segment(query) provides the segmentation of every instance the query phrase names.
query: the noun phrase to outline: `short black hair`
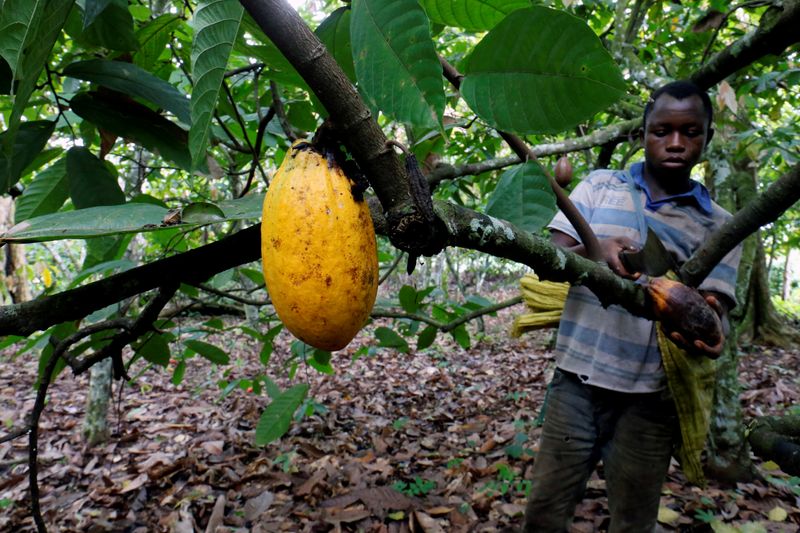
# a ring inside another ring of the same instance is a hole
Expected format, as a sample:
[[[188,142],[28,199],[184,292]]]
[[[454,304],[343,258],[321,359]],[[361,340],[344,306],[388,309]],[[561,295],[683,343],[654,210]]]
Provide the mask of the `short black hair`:
[[[709,128],[711,126],[713,118],[713,110],[710,98],[706,91],[702,89],[693,82],[685,80],[679,80],[664,85],[653,92],[645,106],[643,117],[643,127],[646,123],[647,119],[657,99],[661,96],[665,94],[669,95],[679,100],[683,100],[696,94],[701,100],[707,116]]]

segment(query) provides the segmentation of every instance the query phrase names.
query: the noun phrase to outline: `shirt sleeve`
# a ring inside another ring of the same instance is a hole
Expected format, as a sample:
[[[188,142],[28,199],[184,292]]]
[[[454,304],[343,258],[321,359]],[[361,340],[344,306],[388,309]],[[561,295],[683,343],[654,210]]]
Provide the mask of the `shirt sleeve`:
[[[591,216],[594,206],[592,190],[593,192],[593,179],[597,176],[597,172],[592,172],[589,176],[580,182],[570,194],[570,198],[578,210],[587,221],[591,222]],[[579,242],[582,242],[577,232],[561,210],[558,212],[548,226],[549,229],[560,231],[572,237]]]

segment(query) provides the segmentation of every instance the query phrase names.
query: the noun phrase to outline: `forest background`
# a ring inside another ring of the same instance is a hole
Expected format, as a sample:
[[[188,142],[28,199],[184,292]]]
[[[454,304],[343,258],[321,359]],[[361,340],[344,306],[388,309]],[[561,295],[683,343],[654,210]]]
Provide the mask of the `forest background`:
[[[4,496],[3,507],[28,509],[37,529],[44,530],[37,479],[39,425],[50,387],[90,373],[93,390],[82,427],[88,444],[107,439],[106,410],[111,376],[131,386],[155,373],[179,388],[192,367],[201,362],[218,377],[209,383],[223,400],[235,393],[261,398],[250,446],[274,446],[290,427],[329,413],[305,370],[325,376],[399,352],[454,360],[492,338],[485,325],[523,300],[512,288],[530,267],[544,278],[585,283],[605,301],[647,315],[642,290],[599,265],[553,249],[541,231],[558,205],[548,176],[558,156],[569,154],[576,180],[598,167],[620,168],[642,156],[637,139],[646,94],[667,80],[687,78],[710,90],[716,105],[716,135],[696,176],[736,218],[682,269],[698,281],[724,252],[746,238],[733,337],[721,359],[708,465],[715,478],[730,485],[759,478],[749,450],[775,459],[790,476],[800,471],[792,461],[793,410],[787,405],[781,418],[743,419],[739,358],[754,346],[793,347],[799,299],[792,251],[798,248],[798,79],[799,1],[587,1],[361,0],[353,3],[254,1],[1,0],[0,17],[0,183],[4,262],[0,322],[5,370],[20,373],[32,361],[38,375],[12,385],[22,395],[34,387],[32,402],[4,407],[4,453],[26,440],[27,461],[10,465],[27,480],[25,502]],[[369,198],[379,242],[383,286],[366,338],[334,355],[287,339],[265,293],[258,261],[258,219],[266,185],[294,139],[311,135],[328,118],[372,186]],[[419,162],[434,199],[433,223],[413,189],[401,155],[387,148],[387,138],[403,143]],[[256,344],[246,373],[239,373],[234,338]]]

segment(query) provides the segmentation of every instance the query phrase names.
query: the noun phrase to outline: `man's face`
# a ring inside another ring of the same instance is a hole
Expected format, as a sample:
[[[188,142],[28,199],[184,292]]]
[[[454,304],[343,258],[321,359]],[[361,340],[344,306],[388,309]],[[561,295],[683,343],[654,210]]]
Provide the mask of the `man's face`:
[[[700,97],[696,95],[679,100],[667,94],[663,94],[656,100],[648,117],[643,135],[645,152],[646,172],[663,186],[668,187],[684,184],[689,178],[691,169],[699,160],[705,146],[710,138],[707,122],[707,116]]]

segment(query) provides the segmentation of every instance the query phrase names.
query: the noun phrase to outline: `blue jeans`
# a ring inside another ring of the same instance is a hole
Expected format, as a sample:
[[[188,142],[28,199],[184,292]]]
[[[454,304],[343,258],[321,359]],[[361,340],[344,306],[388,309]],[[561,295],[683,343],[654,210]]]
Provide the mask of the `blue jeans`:
[[[586,385],[573,374],[557,369],[551,384],[539,450],[534,463],[531,493],[526,509],[524,532],[565,532],[572,520],[576,506],[582,499],[587,481],[598,462],[603,460],[610,512],[610,532],[646,533],[655,529],[661,489],[669,464],[674,442],[680,435],[674,404],[667,391],[647,394],[620,393]]]

